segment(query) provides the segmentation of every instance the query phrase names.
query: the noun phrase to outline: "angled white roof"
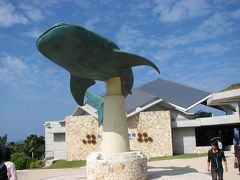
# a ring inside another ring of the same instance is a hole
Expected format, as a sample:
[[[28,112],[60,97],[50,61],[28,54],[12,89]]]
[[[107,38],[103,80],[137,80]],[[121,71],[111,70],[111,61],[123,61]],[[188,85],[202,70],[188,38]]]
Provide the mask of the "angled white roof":
[[[178,108],[178,109],[182,109],[183,111],[187,111],[196,106],[200,104],[208,105],[206,103],[207,99],[211,96],[212,93],[208,91],[203,90],[193,87],[182,84],[168,80],[160,78],[157,79],[144,85],[139,88],[138,89],[144,92],[152,95],[165,101]],[[222,106],[213,106],[213,107],[221,110],[226,111],[226,109],[234,110],[234,108],[229,105],[224,105]]]
[[[181,84],[171,81],[160,78],[157,79],[142,86],[138,88],[132,90],[132,94],[129,94],[125,99],[125,110],[127,114],[127,118],[154,105],[160,103],[160,102],[172,107],[186,114],[190,114],[187,111],[201,103],[206,105],[207,99],[211,96],[210,92],[202,90]],[[86,105],[79,107],[83,110],[97,118],[97,113],[96,109],[92,107],[89,103],[84,104]],[[212,106],[215,108],[222,110],[233,110],[230,105],[222,105],[218,106]],[[77,111],[73,113],[73,115],[77,113]]]
[[[196,105],[207,99],[211,94],[210,92],[205,91],[188,86],[171,81],[165,79],[159,78],[155,80],[140,87],[139,89],[143,91],[153,95],[159,98],[163,99],[168,102],[182,108],[186,110],[196,104]]]

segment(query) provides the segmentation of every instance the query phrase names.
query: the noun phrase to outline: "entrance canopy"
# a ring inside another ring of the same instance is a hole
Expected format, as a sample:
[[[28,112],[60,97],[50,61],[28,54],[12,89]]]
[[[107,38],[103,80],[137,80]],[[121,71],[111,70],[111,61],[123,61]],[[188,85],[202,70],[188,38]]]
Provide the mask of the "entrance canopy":
[[[231,90],[217,93],[212,94],[212,96],[207,100],[207,104],[210,105],[220,105],[229,104],[233,103],[240,102],[240,89],[233,89],[235,90]]]

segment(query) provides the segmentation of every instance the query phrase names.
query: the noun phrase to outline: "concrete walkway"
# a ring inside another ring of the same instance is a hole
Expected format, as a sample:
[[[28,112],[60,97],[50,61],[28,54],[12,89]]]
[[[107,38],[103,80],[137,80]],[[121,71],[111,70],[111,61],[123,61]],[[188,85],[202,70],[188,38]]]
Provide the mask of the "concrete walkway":
[[[168,179],[175,180],[211,180],[211,176],[207,171],[206,157],[200,157],[202,158],[188,159],[166,160],[161,161],[149,162],[148,165],[149,179],[153,179],[168,180]],[[28,170],[18,171],[19,180],[77,180],[81,180],[86,179],[86,168],[85,167],[81,168],[70,169],[38,170]],[[233,168],[233,163],[234,159],[232,154],[228,151],[226,154],[229,167],[229,172],[224,174],[224,180],[240,180],[240,175],[238,175],[238,170]]]

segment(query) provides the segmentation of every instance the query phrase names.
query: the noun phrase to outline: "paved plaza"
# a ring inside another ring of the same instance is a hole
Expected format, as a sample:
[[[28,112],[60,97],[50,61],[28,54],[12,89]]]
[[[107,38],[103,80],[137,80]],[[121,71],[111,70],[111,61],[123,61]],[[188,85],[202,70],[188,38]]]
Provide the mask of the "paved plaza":
[[[148,165],[149,179],[172,180],[211,180],[211,176],[207,171],[206,157],[200,157],[202,158],[188,159],[165,160],[159,161],[149,162]],[[19,180],[77,180],[81,180],[86,179],[86,167],[81,168],[67,169],[57,169],[35,170],[26,170],[18,171]],[[240,175],[238,175],[238,171],[233,168],[233,164],[234,158],[232,152],[226,152],[227,159],[229,168],[229,172],[224,174],[224,180],[236,180],[240,179]]]

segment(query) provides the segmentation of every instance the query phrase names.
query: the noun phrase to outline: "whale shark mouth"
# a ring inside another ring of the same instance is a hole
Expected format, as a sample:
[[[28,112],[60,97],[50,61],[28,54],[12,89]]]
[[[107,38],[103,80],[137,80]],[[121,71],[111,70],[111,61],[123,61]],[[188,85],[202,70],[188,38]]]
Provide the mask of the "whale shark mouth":
[[[37,45],[38,43],[38,41],[45,35],[52,30],[59,27],[65,26],[69,25],[65,23],[58,23],[54,25],[49,29],[41,35],[39,37],[36,42]]]

